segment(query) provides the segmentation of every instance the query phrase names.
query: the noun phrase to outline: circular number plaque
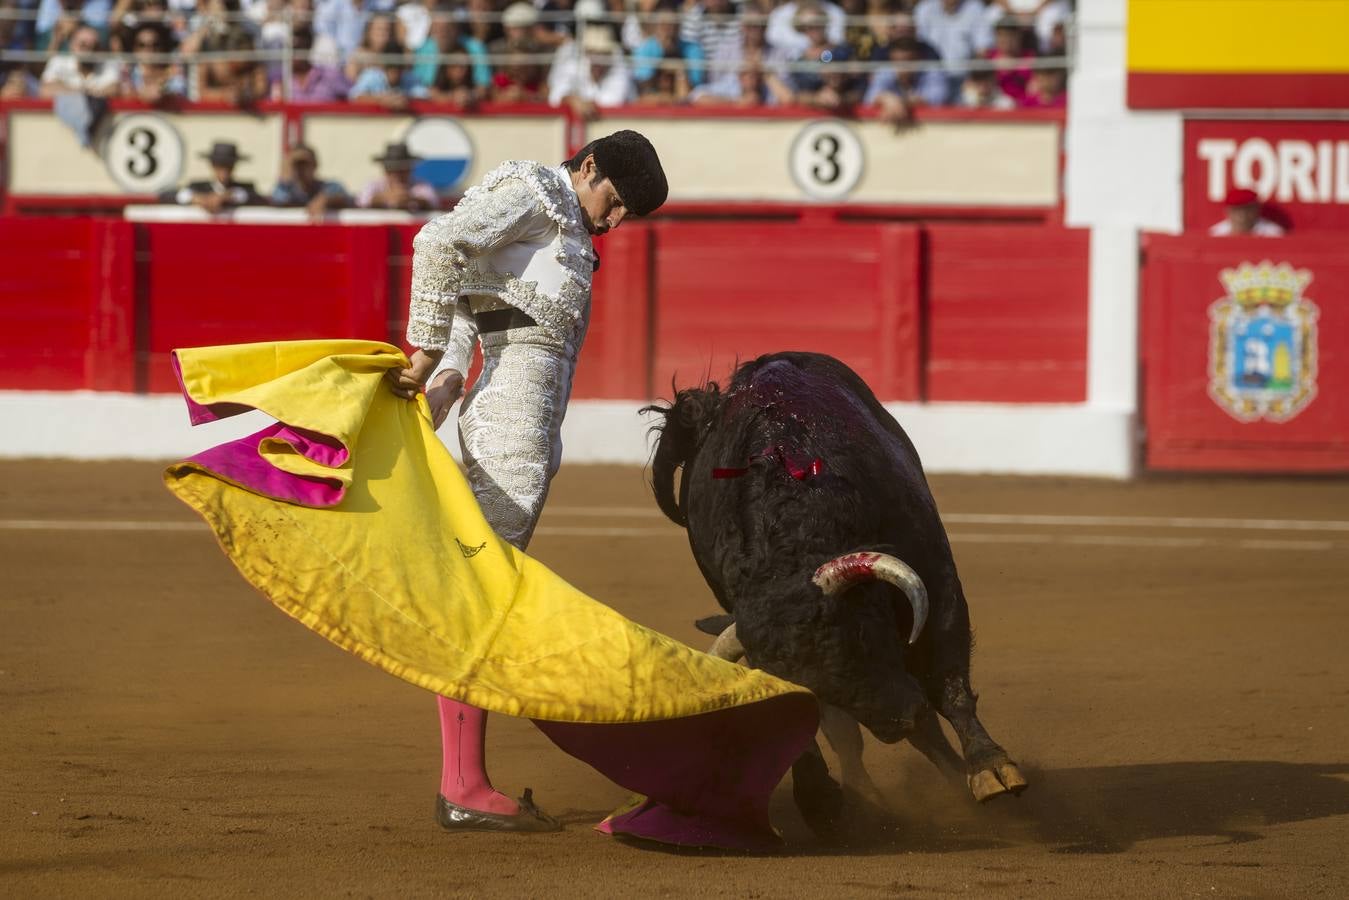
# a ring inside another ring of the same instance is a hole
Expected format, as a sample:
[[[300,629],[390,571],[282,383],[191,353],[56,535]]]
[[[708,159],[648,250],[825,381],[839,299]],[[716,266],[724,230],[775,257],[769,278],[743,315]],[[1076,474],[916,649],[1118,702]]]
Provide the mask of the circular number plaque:
[[[835,199],[844,197],[855,187],[863,172],[864,158],[862,146],[856,135],[843,121],[825,120],[808,124],[799,132],[792,145],[789,160],[789,168],[794,181],[810,197],[822,199]]]
[[[182,176],[185,158],[183,139],[175,127],[162,116],[145,113],[136,113],[120,117],[114,126],[104,150],[105,163],[111,176],[126,192],[154,194],[177,186]]]

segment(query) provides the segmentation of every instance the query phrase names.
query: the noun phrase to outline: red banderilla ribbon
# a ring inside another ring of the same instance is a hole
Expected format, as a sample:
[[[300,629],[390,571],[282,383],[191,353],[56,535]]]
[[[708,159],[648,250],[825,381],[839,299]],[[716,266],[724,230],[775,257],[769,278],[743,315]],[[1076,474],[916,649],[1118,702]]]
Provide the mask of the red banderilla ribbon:
[[[821,475],[824,470],[823,460],[815,456],[806,466],[797,465],[780,445],[766,449],[760,453],[751,456],[748,461],[749,465],[744,467],[718,467],[713,469],[712,475],[713,479],[725,479],[741,477],[748,474],[750,464],[763,459],[776,459],[795,480],[801,481]]]

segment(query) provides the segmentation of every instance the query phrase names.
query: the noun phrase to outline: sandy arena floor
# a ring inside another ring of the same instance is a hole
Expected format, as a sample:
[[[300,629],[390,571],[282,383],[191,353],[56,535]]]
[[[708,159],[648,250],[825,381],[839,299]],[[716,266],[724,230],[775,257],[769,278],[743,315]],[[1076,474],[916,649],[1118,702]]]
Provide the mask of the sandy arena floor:
[[[0,896],[474,896],[569,897],[722,895],[731,897],[1016,896],[1349,896],[1349,480],[1152,479],[1136,484],[978,478],[935,479],[980,638],[973,671],[983,720],[1033,778],[1027,795],[981,807],[949,789],[912,749],[868,743],[868,762],[903,824],[842,849],[819,847],[802,827],[784,785],[774,805],[790,849],[776,858],[674,854],[623,844],[589,830],[625,793],[557,750],[528,723],[496,716],[489,737],[495,780],[510,793],[532,785],[542,805],[569,823],[565,833],[534,837],[442,833],[431,818],[438,766],[438,733],[431,697],[344,654],[281,614],[239,579],[204,528],[161,488],[156,465],[0,462]],[[679,531],[658,518],[637,470],[572,467],[561,474],[533,552],[575,583],[635,619],[702,646],[690,620],[714,608]]]

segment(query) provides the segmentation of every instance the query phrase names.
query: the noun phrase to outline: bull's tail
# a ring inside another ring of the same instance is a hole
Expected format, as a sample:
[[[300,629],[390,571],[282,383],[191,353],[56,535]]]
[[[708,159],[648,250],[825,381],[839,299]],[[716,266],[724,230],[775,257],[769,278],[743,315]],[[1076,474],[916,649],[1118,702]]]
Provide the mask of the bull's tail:
[[[674,484],[675,472],[692,461],[710,424],[720,409],[723,397],[717,383],[709,382],[703,387],[676,391],[674,402],[668,406],[658,404],[646,407],[641,411],[655,413],[662,417],[650,429],[657,439],[651,465],[652,488],[659,508],[676,524],[687,526],[686,508],[687,483],[683,482],[677,496]]]

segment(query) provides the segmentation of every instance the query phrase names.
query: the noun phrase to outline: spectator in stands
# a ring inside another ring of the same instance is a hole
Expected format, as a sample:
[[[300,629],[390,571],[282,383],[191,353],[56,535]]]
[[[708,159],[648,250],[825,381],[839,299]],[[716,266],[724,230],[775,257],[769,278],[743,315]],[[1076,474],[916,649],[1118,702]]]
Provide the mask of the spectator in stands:
[[[1037,40],[1037,48],[1042,55],[1051,56],[1061,55],[1062,45],[1056,48],[1054,44],[1054,34],[1057,28],[1061,36],[1063,26],[1071,16],[1072,4],[1067,0],[991,0],[990,8],[996,11],[994,15],[1010,14],[1018,17],[1024,26],[1032,24]]]
[[[296,103],[330,103],[345,100],[351,86],[338,60],[338,52],[332,40],[324,37],[321,45],[316,45],[314,32],[311,25],[303,24],[295,27],[292,37],[292,66],[291,97],[284,98],[282,82],[273,82],[272,95],[274,99],[287,99]]]
[[[729,0],[686,0],[679,32],[681,40],[698,44],[705,59],[712,60],[723,57],[734,47],[738,47],[742,42],[742,20],[737,18]]]
[[[495,99],[505,102],[535,102],[546,98],[546,69],[541,63],[516,60],[494,64],[493,93]],[[524,56],[544,54],[547,50],[537,40],[535,34],[538,18],[537,9],[520,0],[505,8],[502,20],[504,36],[488,47],[492,54],[513,54]]]
[[[621,38],[623,46],[630,51],[634,51],[655,34],[655,22],[659,14],[658,9],[663,0],[630,0],[628,13],[623,23]]]
[[[752,62],[764,68],[765,79],[771,87],[774,83],[782,90],[776,90],[777,103],[791,103],[791,89],[786,86],[786,75],[781,63],[789,62],[793,55],[769,46],[765,37],[767,16],[747,15],[741,19],[741,34],[737,42],[719,46],[715,57],[708,59],[707,78],[700,87],[700,96],[723,97],[738,97],[741,92],[741,63]]]
[[[39,50],[49,50],[69,37],[79,25],[84,24],[95,28],[101,40],[103,31],[108,27],[112,6],[111,0],[40,0],[37,6],[37,17],[35,21],[35,37],[33,48]]]
[[[902,41],[916,43],[921,60],[939,61],[940,57],[936,50],[919,38],[913,15],[904,11],[896,13],[873,17],[873,31],[876,37],[875,46],[869,58],[876,60],[888,59],[888,48],[895,43]]]
[[[786,53],[768,47],[766,41],[766,16],[748,15],[742,19],[740,40],[736,45],[720,46],[718,56],[709,62],[709,80],[690,94],[691,101],[699,104],[730,103],[749,106],[757,105],[752,100],[759,85],[768,90],[768,97],[761,102],[766,105],[788,104],[793,102],[793,93],[782,65],[790,57]],[[747,80],[743,77],[746,65],[755,75]]]
[[[996,79],[1000,92],[1019,104],[1027,94],[1033,71],[1031,63],[1038,55],[1033,48],[1033,38],[1029,30],[1015,16],[1004,16],[997,21],[994,30],[994,46],[983,55],[995,65]]]
[[[121,65],[115,61],[93,62],[87,55],[106,51],[95,28],[89,25],[70,25],[70,20],[61,18],[52,33],[52,42],[49,48],[50,55],[41,77],[41,93],[45,98],[67,93],[78,93],[94,97],[113,97],[119,92],[121,80]],[[67,29],[71,29],[67,50],[61,53],[57,48],[65,39]]]
[[[258,0],[246,9],[257,30],[256,41],[258,48],[272,55],[264,64],[268,74],[269,85],[274,85],[283,78],[284,61],[281,54],[292,41],[294,28],[300,25],[291,21],[291,11],[287,0]]]
[[[966,71],[966,62],[982,54],[992,43],[986,9],[981,0],[921,0],[914,8],[913,15],[919,39],[932,46],[940,56],[950,81],[949,92],[955,94]]]
[[[20,99],[37,96],[40,90],[40,84],[27,64],[17,61],[0,59],[0,99]],[[31,50],[31,21],[26,22],[15,18],[0,18],[0,51],[11,50]],[[9,11],[19,11],[17,7],[9,7]]]
[[[450,103],[467,109],[486,99],[489,89],[479,84],[475,71],[475,65],[470,62],[445,62],[437,68],[429,90],[430,98],[437,102]],[[469,48],[462,44],[452,44],[444,51],[448,55],[457,55],[474,58]]]
[[[296,145],[287,157],[288,177],[277,184],[271,196],[272,205],[280,207],[305,207],[311,218],[316,221],[323,220],[327,212],[339,210],[353,205],[351,198],[339,183],[319,178],[317,156],[313,149],[305,145]]]
[[[498,19],[486,17],[494,16],[498,9],[493,0],[466,0],[465,9],[467,17],[467,30],[470,37],[486,48],[504,37],[504,28]]]
[[[191,55],[198,51],[208,39],[214,38],[227,43],[229,35],[244,34],[252,38],[256,31],[252,23],[244,19],[240,0],[199,0],[196,14],[191,17],[188,37],[183,40],[181,48],[184,54]]]
[[[346,74],[353,82],[357,81],[364,70],[383,64],[379,57],[388,56],[401,56],[406,53],[406,49],[396,36],[396,20],[392,15],[377,14],[371,16],[366,22],[359,45],[347,58]]]
[[[431,8],[433,0],[404,0],[395,11],[395,17],[397,21],[397,34],[402,44],[410,51],[414,51],[429,40],[430,28],[433,14]]]
[[[574,51],[558,58],[549,77],[549,104],[555,107],[565,103],[586,120],[594,120],[599,108],[620,106],[633,102],[636,92],[631,73],[611,30],[607,25],[591,24],[584,27],[581,41],[574,45]]]
[[[969,72],[962,83],[961,90],[957,105],[966,108],[1004,110],[1017,108],[1017,102],[1001,91],[995,74],[992,70],[982,69]]]
[[[943,106],[950,101],[950,82],[944,73],[931,68],[917,69],[913,67],[925,62],[919,42],[914,38],[896,40],[886,50],[886,60],[896,65],[876,70],[872,75],[864,99],[864,104],[878,106],[882,119],[896,125],[910,121],[916,108],[926,106]]]
[[[473,85],[480,100],[485,96],[491,85],[491,68],[487,60],[487,48],[475,37],[463,29],[458,21],[447,14],[442,13],[431,21],[427,40],[414,50],[414,70],[420,82],[431,86],[432,97],[446,88],[441,73],[443,67],[436,59],[441,55],[468,53],[474,60],[471,68]],[[458,79],[452,77],[448,80],[455,83]]]
[[[410,153],[406,145],[402,143],[390,143],[381,156],[373,157],[373,161],[380,163],[384,171],[383,176],[367,184],[357,196],[357,207],[402,210],[417,212],[432,210],[438,205],[438,198],[433,187],[429,183],[413,180],[413,168],[421,160]]]
[[[234,171],[239,162],[247,161],[249,157],[239,154],[237,145],[228,141],[216,141],[209,152],[201,155],[210,165],[213,174],[210,180],[193,182],[169,196],[180,205],[195,205],[213,214],[247,205],[259,205],[263,203],[251,182],[236,181]]]
[[[371,57],[370,62],[359,74],[348,93],[348,99],[353,102],[374,104],[393,109],[405,109],[411,99],[427,99],[430,95],[428,87],[419,81],[406,53],[397,54],[393,47],[387,48],[383,63]]]
[[[536,41],[545,49],[556,49],[574,40],[576,29],[576,12],[579,6],[576,0],[543,0],[537,4],[540,13],[550,16],[548,21],[541,20],[535,27],[533,35]],[[566,18],[553,19],[552,16],[565,16]]]
[[[1019,105],[1024,108],[1066,108],[1067,70],[1060,66],[1050,66],[1035,69],[1033,73],[1025,95],[1020,100]]]
[[[646,95],[666,95],[672,86],[680,102],[688,96],[688,90],[701,84],[705,75],[703,50],[698,44],[680,38],[675,0],[662,0],[656,10],[661,16],[654,25],[653,34],[637,48],[634,54],[634,75],[639,91]],[[685,65],[678,67],[657,66],[657,62],[681,60]],[[673,73],[673,79],[661,73]]]
[[[167,0],[118,0],[110,16],[109,46],[115,51],[121,53],[133,53],[135,33],[143,24],[160,25],[169,28],[169,12]],[[176,46],[176,36],[170,31],[170,46]]]
[[[861,98],[857,76],[834,70],[831,64],[850,61],[848,46],[831,42],[828,36],[829,23],[826,14],[820,9],[804,8],[792,23],[796,31],[806,36],[808,45],[798,58],[797,62],[818,64],[809,69],[792,71],[787,79],[796,103],[836,111],[856,105]]]
[[[164,56],[172,52],[173,35],[166,23],[145,20],[132,33],[130,47],[133,57],[133,63],[128,69],[122,92],[126,96],[134,97],[148,104],[155,104],[182,97],[186,94],[186,82],[177,66],[164,60]]]
[[[244,108],[250,107],[268,96],[269,85],[266,67],[260,60],[250,57],[255,51],[254,39],[241,29],[231,29],[219,34],[211,33],[201,42],[201,54],[229,54],[230,57],[197,64],[193,68],[194,87],[193,94],[197,101],[221,103]]]
[[[760,108],[792,101],[791,91],[782,82],[778,76],[770,72],[754,56],[745,59],[743,68],[727,77],[703,85],[691,93],[690,102],[699,105],[728,105],[744,108]]]
[[[14,60],[0,59],[0,99],[21,99],[38,96],[41,84],[30,69],[30,65]],[[32,22],[14,18],[0,18],[0,51],[13,50],[28,50],[32,48]],[[18,5],[6,6],[6,11],[15,12],[27,11]]]
[[[1234,187],[1227,192],[1224,201],[1226,208],[1226,218],[1209,228],[1209,234],[1216,236],[1254,236],[1273,237],[1282,236],[1286,233],[1280,225],[1262,216],[1261,204],[1256,193],[1252,190]]]
[[[844,44],[846,28],[846,15],[841,7],[826,0],[791,0],[771,11],[768,16],[766,36],[769,46],[793,54],[805,53],[810,41],[809,37],[801,32],[797,24],[805,11],[820,11],[827,19],[826,36],[830,47]]]
[[[313,23],[316,44],[326,37],[337,47],[341,56],[345,58],[354,53],[360,45],[367,26],[366,15],[353,0],[314,0]]]

